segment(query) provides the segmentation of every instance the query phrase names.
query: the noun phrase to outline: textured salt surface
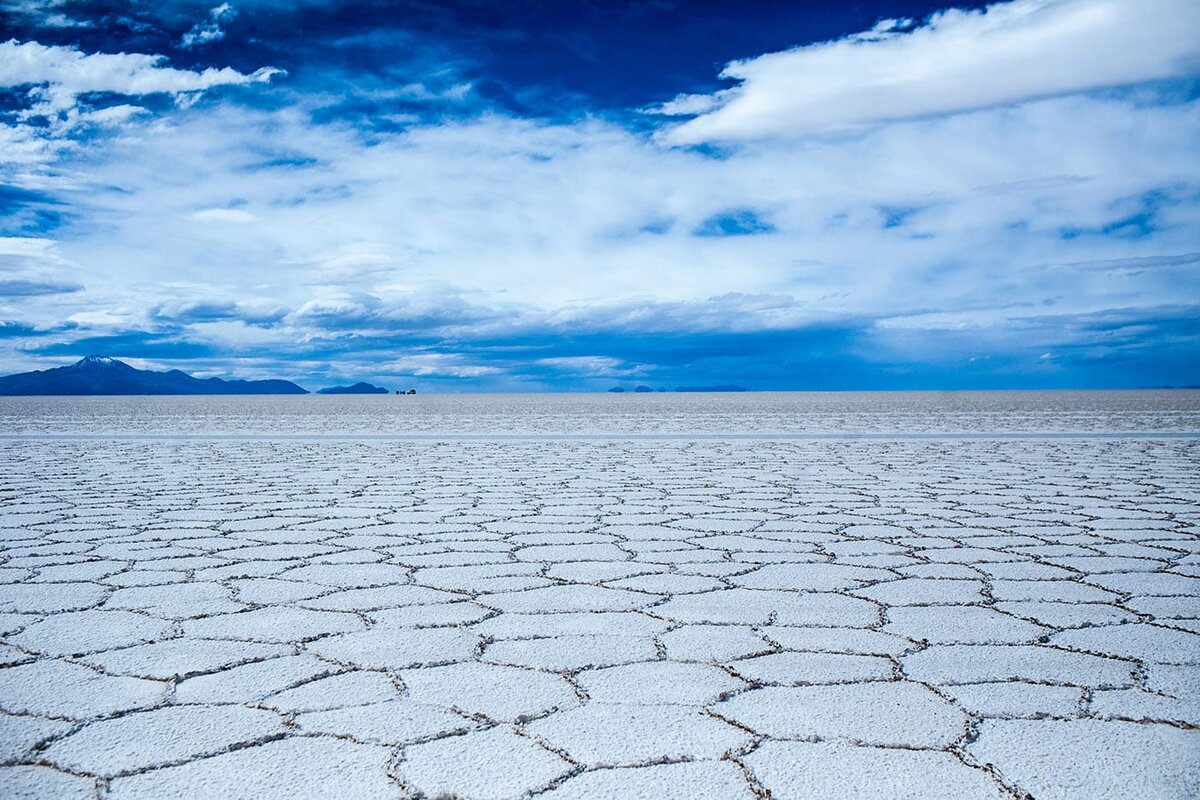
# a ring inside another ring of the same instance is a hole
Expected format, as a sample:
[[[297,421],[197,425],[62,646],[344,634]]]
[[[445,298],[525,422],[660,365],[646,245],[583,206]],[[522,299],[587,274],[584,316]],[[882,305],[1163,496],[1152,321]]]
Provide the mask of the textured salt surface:
[[[94,442],[0,441],[0,797],[132,797],[795,798],[1182,798],[1200,795],[1200,440],[1176,440],[295,442],[115,440]]]

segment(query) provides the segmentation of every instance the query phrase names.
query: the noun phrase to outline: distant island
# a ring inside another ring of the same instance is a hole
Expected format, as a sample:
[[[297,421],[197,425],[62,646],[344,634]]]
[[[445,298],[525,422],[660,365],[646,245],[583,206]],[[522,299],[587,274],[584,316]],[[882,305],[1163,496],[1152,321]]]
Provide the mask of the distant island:
[[[390,390],[365,382],[359,382],[352,385],[344,386],[336,386],[324,388],[317,391],[316,394],[331,395],[364,394],[390,394]]]
[[[70,395],[250,395],[258,394],[287,395],[309,394],[306,389],[286,380],[226,380],[219,378],[197,378],[179,370],[163,372],[137,369],[119,360],[103,356],[91,355],[71,365],[16,374],[0,377],[0,395],[13,396]]]

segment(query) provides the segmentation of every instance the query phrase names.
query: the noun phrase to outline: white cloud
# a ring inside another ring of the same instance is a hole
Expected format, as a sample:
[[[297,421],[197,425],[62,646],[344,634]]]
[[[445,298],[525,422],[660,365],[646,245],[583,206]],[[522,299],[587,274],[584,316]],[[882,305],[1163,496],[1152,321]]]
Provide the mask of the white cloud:
[[[211,222],[233,224],[246,224],[254,222],[258,219],[254,214],[240,209],[220,208],[209,208],[194,212],[190,215],[192,219],[202,222]]]
[[[915,117],[952,113],[1102,88],[1200,73],[1200,4],[1194,0],[1015,0],[976,11],[950,10],[939,12],[919,27],[908,27],[908,21],[886,20],[867,33],[730,63],[721,76],[741,82],[736,87],[707,96],[684,95],[653,109],[659,113],[700,115],[664,133],[663,140],[676,145],[757,139],[841,130]]]
[[[539,359],[536,363],[553,369],[589,377],[607,377],[631,372],[624,368],[624,362],[616,358],[605,356],[575,356],[573,357],[555,357]]]
[[[236,9],[228,3],[224,3],[210,9],[207,19],[197,23],[181,37],[180,46],[185,49],[189,49],[223,39],[225,35],[225,31],[221,24],[232,20],[237,14]]]
[[[600,118],[563,124],[491,115],[364,136],[347,124],[315,124],[304,104],[262,111],[220,101],[202,109],[177,108],[115,136],[99,137],[38,173],[32,150],[18,184],[68,203],[70,214],[50,235],[61,240],[43,277],[85,287],[79,292],[24,296],[0,317],[47,328],[73,317],[79,328],[54,334],[63,341],[127,329],[165,332],[175,341],[209,341],[213,350],[291,358],[305,353],[343,365],[353,350],[361,377],[495,378],[518,363],[502,351],[476,351],[480,339],[545,343],[605,330],[610,336],[779,331],[849,319],[891,337],[940,330],[1000,331],[1008,320],[1167,304],[1200,291],[1193,257],[1200,212],[1195,176],[1200,173],[1200,102],[1145,91],[1136,96],[1072,95],[1007,107],[881,124],[849,136],[764,140],[715,159],[688,149],[665,148]],[[600,338],[574,340],[587,350],[539,349],[542,374],[636,375],[650,356],[608,351]],[[747,208],[775,227],[768,235],[697,237],[706,219]],[[1146,201],[1159,204],[1146,235],[1101,235],[1100,230],[1142,213]],[[47,241],[9,246],[37,256],[53,249]],[[5,339],[12,353],[38,339]],[[409,351],[386,374],[379,365]],[[88,315],[109,308],[114,318]]]
[[[474,378],[501,374],[503,370],[496,367],[470,363],[463,357],[456,354],[440,353],[430,353],[402,357],[385,366],[383,371],[418,377],[441,377]]]
[[[32,114],[54,114],[74,110],[78,95],[94,92],[108,92],[131,96],[169,94],[179,99],[220,86],[237,85],[265,82],[284,73],[274,67],[265,67],[247,75],[231,68],[209,68],[202,71],[183,70],[165,66],[165,56],[133,53],[85,53],[73,47],[49,46],[32,41],[21,43],[11,39],[0,44],[0,87],[11,88],[30,87],[36,101]]]

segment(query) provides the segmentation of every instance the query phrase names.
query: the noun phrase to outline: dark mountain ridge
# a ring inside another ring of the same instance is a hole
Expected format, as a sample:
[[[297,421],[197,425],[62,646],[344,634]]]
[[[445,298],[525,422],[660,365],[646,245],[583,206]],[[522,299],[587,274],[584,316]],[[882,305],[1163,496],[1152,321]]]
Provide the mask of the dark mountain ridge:
[[[16,374],[0,377],[0,395],[241,395],[264,394],[308,394],[307,390],[287,380],[226,380],[219,378],[197,378],[177,369],[163,372],[137,369],[119,360],[102,356],[91,355],[71,365]]]
[[[390,394],[389,389],[364,382],[359,382],[352,385],[336,386],[321,389],[317,390],[316,394]]]

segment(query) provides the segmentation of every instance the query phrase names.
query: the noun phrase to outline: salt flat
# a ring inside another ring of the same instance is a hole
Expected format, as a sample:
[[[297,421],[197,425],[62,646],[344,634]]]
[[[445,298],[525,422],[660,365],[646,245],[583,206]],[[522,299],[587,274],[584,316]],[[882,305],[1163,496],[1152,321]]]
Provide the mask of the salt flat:
[[[311,440],[45,439],[35,432],[0,441],[0,795],[7,797],[202,797],[887,798],[1182,798],[1200,795],[1200,439],[1159,437],[894,439],[579,439]]]

